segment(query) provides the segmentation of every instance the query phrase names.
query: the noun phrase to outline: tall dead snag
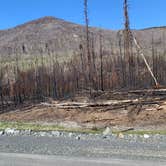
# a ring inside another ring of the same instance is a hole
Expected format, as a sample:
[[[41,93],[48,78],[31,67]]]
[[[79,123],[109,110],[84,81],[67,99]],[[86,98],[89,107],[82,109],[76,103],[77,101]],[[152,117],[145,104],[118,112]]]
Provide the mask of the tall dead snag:
[[[96,59],[95,48],[94,43],[95,45],[95,36],[93,32],[91,32],[90,41],[90,45],[91,57],[92,63],[91,64],[92,66],[91,67],[92,85],[94,89],[98,89],[97,85],[96,81],[97,83],[97,78],[96,63]]]
[[[1,66],[0,67],[1,67],[0,74],[0,96],[1,100],[0,98],[1,102],[0,105],[0,109],[1,111],[1,107],[3,111],[4,100],[3,91],[3,87],[2,83],[3,77],[2,64],[1,62]]]
[[[16,80],[15,87],[15,105],[18,105],[23,103],[23,101],[21,91],[21,81],[22,81],[20,77],[20,72],[19,61],[18,48],[16,48],[15,53],[16,54],[15,61],[15,68],[16,66],[15,71],[15,76]]]
[[[57,91],[57,72],[58,64],[56,60],[55,62],[55,58],[54,55],[52,59],[53,61],[53,98],[56,99],[58,98]]]
[[[125,75],[125,66],[123,58],[123,55],[122,50],[123,52],[122,47],[122,41],[123,43],[122,39],[123,35],[122,31],[119,31],[117,34],[118,41],[119,51],[119,59],[120,59],[119,63],[121,71],[121,81],[122,79],[121,83],[122,81],[121,86],[122,87],[126,86],[125,85],[125,78],[126,80]]]
[[[85,19],[86,33],[86,52],[88,63],[88,73],[89,81],[90,95],[91,93],[91,87],[92,79],[91,70],[92,69],[91,65],[92,67],[91,63],[91,59],[90,46],[90,39],[89,26],[88,11],[88,0],[84,0],[84,13]]]
[[[157,62],[156,64],[157,59],[155,55],[156,53],[155,52],[154,39],[154,35],[152,32],[152,51],[151,49],[152,53],[152,69],[155,76],[157,75]]]
[[[104,86],[103,73],[103,50],[102,37],[101,30],[100,32],[100,36],[99,40],[100,48],[100,82],[101,90],[104,91]]]
[[[124,14],[125,24],[125,28],[123,32],[124,36],[124,56],[126,64],[126,86],[133,87],[134,79],[134,61],[132,51],[132,43],[133,39],[132,38],[132,34],[130,28],[129,16],[128,11],[128,1],[126,0],[124,0]]]

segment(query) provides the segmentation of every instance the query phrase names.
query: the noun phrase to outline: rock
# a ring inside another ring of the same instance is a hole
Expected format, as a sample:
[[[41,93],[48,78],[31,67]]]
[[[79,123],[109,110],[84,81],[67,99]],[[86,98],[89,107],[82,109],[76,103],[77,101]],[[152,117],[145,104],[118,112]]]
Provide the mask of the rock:
[[[69,133],[68,136],[71,138],[73,135],[73,133]]]
[[[82,138],[80,136],[76,136],[76,139],[79,140]]]
[[[144,134],[144,138],[147,139],[150,137],[148,134]]]
[[[18,130],[10,128],[6,128],[4,132],[4,134],[9,135],[19,135],[20,134],[20,130]]]
[[[120,132],[118,135],[118,138],[123,139],[124,138],[124,134]]]
[[[105,127],[107,128],[103,131],[103,135],[105,136],[113,134],[112,133],[111,129],[109,127]]]
[[[28,129],[30,130],[24,130],[23,133],[25,135],[31,135],[32,130]]]
[[[46,132],[45,132],[39,132],[39,136],[43,137],[48,135],[47,134]]]
[[[6,133],[4,134],[10,135],[14,135],[15,131],[15,129],[7,128],[6,128],[4,132]]]
[[[20,134],[20,130],[14,130],[14,135],[19,135]]]
[[[54,136],[58,137],[62,134],[58,131],[53,131],[50,133]]]
[[[104,134],[102,138],[106,139],[108,137],[105,135]]]
[[[4,131],[0,131],[0,135],[1,137],[4,133]]]

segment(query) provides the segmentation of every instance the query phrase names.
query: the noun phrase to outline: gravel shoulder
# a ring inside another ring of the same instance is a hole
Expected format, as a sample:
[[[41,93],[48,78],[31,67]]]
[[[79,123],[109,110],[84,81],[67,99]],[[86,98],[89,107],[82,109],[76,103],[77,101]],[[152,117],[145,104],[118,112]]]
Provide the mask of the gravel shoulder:
[[[126,135],[122,138],[117,138],[117,135],[112,135],[104,136],[100,134],[83,134],[63,132],[61,133],[56,132],[53,136],[45,133],[41,133],[29,135],[4,135],[0,136],[0,152],[9,153],[13,153],[36,154],[50,155],[63,156],[73,157],[100,158],[114,158],[129,159],[133,160],[134,159],[142,160],[161,161],[166,162],[166,135],[155,135],[147,137],[132,135]]]

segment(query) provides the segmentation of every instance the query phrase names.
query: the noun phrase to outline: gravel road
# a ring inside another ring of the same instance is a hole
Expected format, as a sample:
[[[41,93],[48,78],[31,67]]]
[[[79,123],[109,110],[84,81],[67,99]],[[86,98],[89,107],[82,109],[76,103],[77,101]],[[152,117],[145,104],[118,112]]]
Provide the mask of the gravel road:
[[[118,138],[112,135],[107,137],[103,137],[102,135],[90,135],[82,134],[78,135],[70,133],[61,134],[53,137],[48,135],[42,135],[44,136],[38,135],[22,135],[12,136],[4,135],[0,136],[0,152],[7,153],[13,153],[36,154],[52,155],[61,156],[76,157],[97,158],[113,158],[141,160],[162,161],[166,162],[166,136],[158,135],[147,138],[135,136],[128,135],[123,138]]]

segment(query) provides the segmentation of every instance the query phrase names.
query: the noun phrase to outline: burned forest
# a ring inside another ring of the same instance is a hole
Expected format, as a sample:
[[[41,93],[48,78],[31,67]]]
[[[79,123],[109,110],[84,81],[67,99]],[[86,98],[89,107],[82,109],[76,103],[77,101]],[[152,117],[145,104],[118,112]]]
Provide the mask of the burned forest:
[[[64,55],[52,48],[52,45],[58,45],[58,43],[48,42],[43,43],[42,47],[36,47],[37,53],[29,58],[25,58],[22,54],[26,55],[28,50],[26,44],[17,42],[15,47],[10,54],[10,47],[4,49],[8,51],[8,55],[1,54],[0,61],[0,108],[1,112],[21,105],[25,103],[35,103],[47,101],[50,99],[55,100],[71,99],[78,94],[85,94],[90,98],[95,99],[96,95],[106,92],[113,93],[113,92],[150,89],[166,86],[166,54],[165,37],[166,27],[161,27],[156,41],[155,27],[153,30],[149,29],[141,30],[148,33],[148,41],[149,45],[146,48],[140,37],[141,32],[136,30],[131,30],[130,26],[127,0],[124,1],[124,30],[114,32],[115,36],[112,42],[108,41],[108,34],[102,29],[96,29],[89,26],[88,5],[88,1],[84,0],[84,10],[85,26],[74,27],[76,28],[80,28],[80,36],[75,36],[79,40],[76,41],[74,51],[67,53]],[[21,28],[25,26],[24,24]]]

